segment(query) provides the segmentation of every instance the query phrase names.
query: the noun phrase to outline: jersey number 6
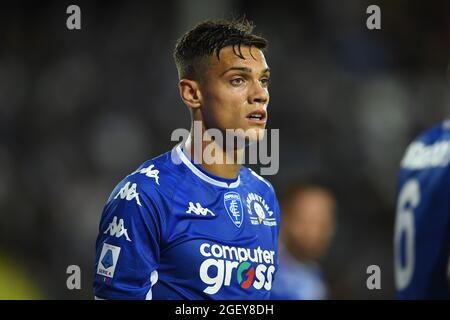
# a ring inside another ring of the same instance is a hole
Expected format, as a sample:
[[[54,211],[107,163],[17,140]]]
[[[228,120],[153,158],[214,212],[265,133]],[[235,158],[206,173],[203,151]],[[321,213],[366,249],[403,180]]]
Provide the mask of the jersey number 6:
[[[395,229],[394,244],[395,283],[397,290],[403,290],[409,285],[414,271],[415,255],[415,233],[414,210],[418,205],[420,201],[420,185],[416,179],[410,179],[403,186],[399,194],[397,206]],[[404,245],[402,248],[402,235],[404,235]]]

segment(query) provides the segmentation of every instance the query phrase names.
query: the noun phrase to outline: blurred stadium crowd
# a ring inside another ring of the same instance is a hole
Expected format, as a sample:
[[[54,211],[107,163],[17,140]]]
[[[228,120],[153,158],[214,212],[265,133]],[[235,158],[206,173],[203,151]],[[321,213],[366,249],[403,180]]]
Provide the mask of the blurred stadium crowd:
[[[422,130],[450,115],[450,88],[446,78],[450,47],[450,1],[304,1],[299,2],[167,0],[163,2],[126,1],[91,2],[75,1],[82,11],[82,30],[70,32],[66,27],[68,2],[19,2],[0,6],[0,299],[17,296],[65,299],[92,298],[94,247],[102,207],[115,184],[144,161],[168,150],[173,146],[170,135],[175,128],[188,128],[190,116],[178,96],[176,70],[171,55],[176,39],[189,27],[206,18],[245,15],[271,43],[267,57],[272,73],[268,128],[280,128],[280,172],[268,178],[281,196],[288,184],[305,179],[325,181],[335,194],[338,208],[336,234],[326,257],[321,261],[330,287],[330,299],[393,299],[393,275],[392,246],[396,183],[399,161],[409,141]],[[378,3],[382,13],[382,30],[369,31],[366,27],[366,7]],[[382,273],[382,290],[369,291],[366,286],[366,267],[373,264],[380,266]],[[66,288],[66,268],[74,263],[82,269],[82,289],[70,291]]]

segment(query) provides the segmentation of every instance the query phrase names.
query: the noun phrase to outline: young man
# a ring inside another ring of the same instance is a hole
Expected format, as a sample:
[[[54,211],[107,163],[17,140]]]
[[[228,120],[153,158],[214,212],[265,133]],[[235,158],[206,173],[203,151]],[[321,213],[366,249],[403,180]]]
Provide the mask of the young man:
[[[190,111],[192,121],[190,135],[186,142],[178,145],[171,151],[146,162],[116,186],[106,204],[102,215],[96,246],[94,291],[96,298],[105,299],[269,299],[272,282],[277,266],[277,243],[279,219],[279,208],[275,193],[270,183],[242,165],[243,148],[220,142],[200,140],[193,123],[201,124],[200,136],[208,135],[208,130],[215,129],[225,134],[227,129],[242,129],[233,137],[250,144],[263,138],[267,117],[269,70],[263,52],[267,44],[265,39],[252,34],[252,25],[245,21],[206,21],[196,26],[178,41],[174,54],[179,76],[179,90],[182,99]],[[222,161],[204,161],[204,151],[212,145],[215,147],[214,158]]]
[[[401,163],[397,201],[397,210],[394,239],[396,296],[400,299],[450,299],[450,118],[421,135],[409,146]]]

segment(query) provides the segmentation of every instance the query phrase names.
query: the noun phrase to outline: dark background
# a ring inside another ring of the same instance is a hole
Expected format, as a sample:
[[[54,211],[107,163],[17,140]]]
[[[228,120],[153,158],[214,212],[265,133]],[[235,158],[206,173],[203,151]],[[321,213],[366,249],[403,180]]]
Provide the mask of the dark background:
[[[175,41],[189,28],[203,19],[244,15],[256,24],[256,32],[266,37],[270,43],[267,59],[272,71],[269,128],[280,128],[280,172],[268,178],[279,192],[292,181],[313,176],[326,179],[333,188],[339,203],[337,234],[323,263],[333,299],[392,299],[394,291],[392,249],[396,183],[399,162],[408,142],[420,132],[450,115],[450,88],[446,77],[450,48],[450,1],[324,1],[235,1],[166,0],[160,2],[128,1],[89,2],[85,1],[23,2],[0,6],[0,298],[91,299],[95,240],[102,207],[116,183],[143,162],[171,148],[170,133],[177,128],[189,128],[189,114],[179,98],[176,69],[171,56]],[[82,289],[70,291],[66,287],[66,267],[73,264],[82,267]],[[74,31],[66,29],[66,9],[71,3],[81,7],[82,30]],[[381,290],[368,290],[366,268],[374,263],[382,268]],[[381,7],[381,30],[368,30],[366,9],[372,3]]]

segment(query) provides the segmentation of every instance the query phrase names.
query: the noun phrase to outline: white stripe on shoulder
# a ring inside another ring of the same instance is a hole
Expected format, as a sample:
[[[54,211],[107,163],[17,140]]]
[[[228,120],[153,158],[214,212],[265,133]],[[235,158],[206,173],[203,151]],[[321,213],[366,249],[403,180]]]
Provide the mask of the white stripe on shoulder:
[[[260,180],[264,182],[269,188],[272,188],[271,184],[265,179],[252,170],[253,169],[248,168],[252,174]]]

